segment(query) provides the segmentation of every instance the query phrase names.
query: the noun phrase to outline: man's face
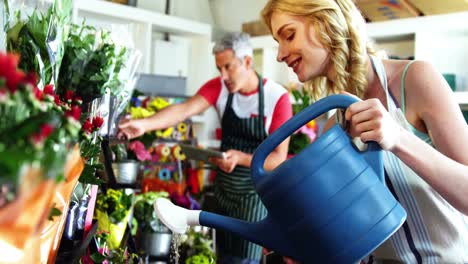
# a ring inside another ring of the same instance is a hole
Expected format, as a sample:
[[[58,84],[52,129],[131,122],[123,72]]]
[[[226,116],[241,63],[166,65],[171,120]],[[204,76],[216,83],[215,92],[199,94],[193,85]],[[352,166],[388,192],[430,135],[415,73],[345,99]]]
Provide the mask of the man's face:
[[[234,51],[229,49],[221,52],[216,53],[215,56],[216,66],[220,73],[221,77],[230,93],[234,93],[239,91],[243,87],[247,80],[248,66],[246,60],[247,59],[241,60],[235,56]]]

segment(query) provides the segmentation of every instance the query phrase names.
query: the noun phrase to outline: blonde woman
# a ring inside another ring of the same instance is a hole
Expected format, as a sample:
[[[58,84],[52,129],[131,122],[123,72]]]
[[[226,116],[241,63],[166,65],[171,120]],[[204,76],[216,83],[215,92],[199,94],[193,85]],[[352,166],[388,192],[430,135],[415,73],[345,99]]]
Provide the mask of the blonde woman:
[[[352,137],[358,137],[363,141],[377,141],[385,151],[385,166],[387,185],[409,214],[403,227],[365,260],[369,263],[468,263],[468,153],[468,128],[448,85],[440,74],[428,62],[379,59],[371,51],[364,29],[364,20],[351,0],[269,0],[261,13],[279,47],[277,59],[292,68],[300,80],[309,88],[316,99],[325,95],[346,92],[363,100],[348,107],[344,115],[350,126],[349,132]],[[326,125],[331,126],[333,119]]]

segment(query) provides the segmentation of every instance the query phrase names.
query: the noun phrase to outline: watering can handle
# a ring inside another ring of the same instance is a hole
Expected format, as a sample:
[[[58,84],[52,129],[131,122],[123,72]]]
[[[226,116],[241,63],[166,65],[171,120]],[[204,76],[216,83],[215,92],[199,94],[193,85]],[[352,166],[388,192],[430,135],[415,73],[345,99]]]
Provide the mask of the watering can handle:
[[[253,182],[254,182],[255,186],[260,178],[267,176],[264,167],[264,163],[267,156],[282,142],[300,128],[312,120],[324,113],[336,108],[346,108],[359,100],[349,95],[331,95],[320,100],[309,106],[282,125],[264,141],[259,146],[255,152],[252,161],[251,169]],[[374,142],[370,142],[367,150],[364,154],[366,160],[379,160],[368,157],[377,151],[380,150],[380,146]],[[383,172],[376,171],[381,181],[383,181]],[[371,167],[378,168],[382,164],[371,164]]]

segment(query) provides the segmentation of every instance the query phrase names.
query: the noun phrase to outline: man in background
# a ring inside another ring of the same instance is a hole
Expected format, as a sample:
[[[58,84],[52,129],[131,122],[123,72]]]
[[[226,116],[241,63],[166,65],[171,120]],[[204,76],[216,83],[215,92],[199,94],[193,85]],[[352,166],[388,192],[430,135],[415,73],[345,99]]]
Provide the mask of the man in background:
[[[192,116],[203,112],[211,106],[215,107],[221,120],[222,135],[221,140],[221,151],[226,153],[226,159],[213,159],[213,163],[218,167],[217,175],[214,184],[215,195],[218,205],[217,213],[253,222],[263,219],[268,213],[254,189],[250,173],[252,154],[263,140],[292,116],[292,109],[287,90],[273,81],[263,78],[253,69],[253,49],[250,43],[250,36],[244,33],[229,33],[215,43],[213,51],[220,76],[210,80],[203,85],[194,96],[183,103],[172,105],[147,118],[141,119],[125,120],[119,124],[119,136],[125,137],[129,139],[138,137],[149,131],[158,130],[173,126]],[[261,256],[261,247],[225,232],[217,229],[218,263],[259,263]],[[272,170],[286,159],[288,150],[289,138],[278,146],[268,157],[264,165],[266,170]]]

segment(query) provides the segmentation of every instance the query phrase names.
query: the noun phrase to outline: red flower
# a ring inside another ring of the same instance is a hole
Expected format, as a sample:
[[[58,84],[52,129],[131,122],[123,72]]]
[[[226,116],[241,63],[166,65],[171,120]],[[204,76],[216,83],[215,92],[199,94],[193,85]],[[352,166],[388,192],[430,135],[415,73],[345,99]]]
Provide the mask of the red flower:
[[[103,125],[104,119],[102,118],[103,117],[97,116],[93,118],[92,122],[93,128],[97,130],[98,129]]]
[[[22,71],[17,69],[18,64],[19,60],[19,56],[16,54],[6,54],[0,52],[0,76],[5,78],[7,87],[9,88],[10,92],[14,93],[16,91],[18,84],[24,81],[25,75]]]
[[[31,86],[35,86],[37,83],[37,79],[38,79],[36,74],[35,72],[31,72],[27,74],[24,79],[24,82],[33,85]]]
[[[53,84],[49,84],[45,86],[43,90],[43,93],[49,95],[53,96],[55,95],[54,90],[54,86]]]
[[[81,105],[83,102],[82,98],[80,96],[76,96],[74,99],[74,104]]]
[[[70,90],[67,90],[65,96],[65,100],[66,102],[71,103],[74,97],[74,92]]]
[[[93,130],[93,125],[88,118],[87,118],[83,124],[82,126],[82,130],[88,133],[91,133]]]
[[[59,105],[63,104],[62,103],[59,96],[58,95],[54,95],[54,101],[55,105],[59,106]]]
[[[53,131],[54,129],[54,127],[52,125],[48,124],[43,124],[40,129],[39,133],[34,134],[31,136],[31,140],[33,144],[37,145],[41,145]]]
[[[39,90],[35,85],[33,88],[33,92],[35,96],[36,99],[40,101],[41,99],[42,101],[42,98],[43,94],[41,90]]]
[[[6,88],[0,88],[0,103],[3,102],[5,102],[7,99],[7,94],[8,90],[7,92]]]
[[[79,106],[75,105],[76,106],[72,106],[70,110],[65,113],[65,116],[67,117],[71,117],[78,122],[81,116],[81,110]]]
[[[41,128],[40,130],[40,134],[44,137],[46,138],[53,132],[54,128],[52,125],[48,124],[44,124]]]
[[[16,90],[19,84],[23,81],[25,74],[21,71],[14,71],[16,72],[11,72],[9,75],[5,76],[7,85],[11,93],[14,93]]]

